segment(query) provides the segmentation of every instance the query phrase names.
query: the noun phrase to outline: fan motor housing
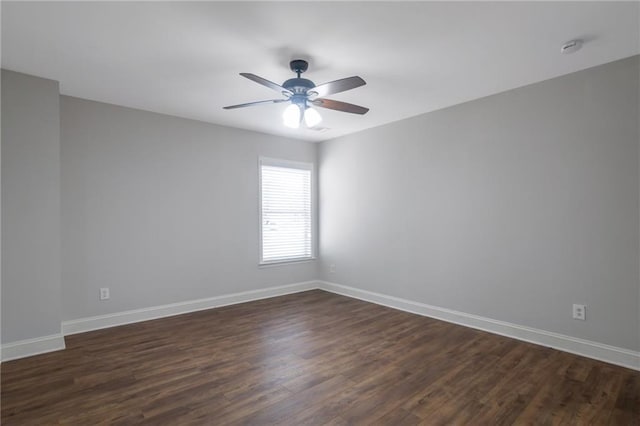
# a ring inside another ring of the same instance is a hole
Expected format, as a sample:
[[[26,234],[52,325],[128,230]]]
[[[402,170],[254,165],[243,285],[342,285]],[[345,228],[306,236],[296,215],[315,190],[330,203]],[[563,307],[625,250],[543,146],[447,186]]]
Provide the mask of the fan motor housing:
[[[291,91],[294,93],[299,94],[306,93],[310,89],[314,88],[315,84],[310,80],[302,78],[293,78],[285,81],[281,86]]]

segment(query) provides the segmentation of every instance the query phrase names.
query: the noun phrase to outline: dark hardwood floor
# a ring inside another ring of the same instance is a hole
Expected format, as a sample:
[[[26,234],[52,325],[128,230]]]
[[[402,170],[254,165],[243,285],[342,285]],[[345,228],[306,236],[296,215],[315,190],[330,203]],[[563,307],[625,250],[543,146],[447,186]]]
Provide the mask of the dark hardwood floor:
[[[640,425],[640,372],[615,366],[550,349],[316,290],[302,293],[71,336],[66,350],[2,364],[1,412],[3,425],[67,424],[79,425],[112,424],[189,425],[265,424],[303,425],[311,424],[450,425],[553,424]]]

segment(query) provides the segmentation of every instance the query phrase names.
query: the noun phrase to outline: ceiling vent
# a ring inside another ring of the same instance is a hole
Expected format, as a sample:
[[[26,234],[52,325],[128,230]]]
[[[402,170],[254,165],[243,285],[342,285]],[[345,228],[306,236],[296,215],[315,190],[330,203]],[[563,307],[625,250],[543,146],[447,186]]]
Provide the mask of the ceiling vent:
[[[308,128],[308,130],[316,132],[320,132],[321,133],[329,131],[330,129],[326,127],[315,126],[313,127]]]

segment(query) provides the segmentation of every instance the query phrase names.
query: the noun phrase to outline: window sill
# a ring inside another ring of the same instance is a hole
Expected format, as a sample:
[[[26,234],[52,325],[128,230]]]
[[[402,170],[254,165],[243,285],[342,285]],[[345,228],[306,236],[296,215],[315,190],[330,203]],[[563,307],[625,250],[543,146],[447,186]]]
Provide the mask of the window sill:
[[[314,257],[310,258],[295,259],[278,261],[266,262],[260,262],[258,265],[259,268],[266,268],[271,267],[291,265],[293,264],[308,263],[315,261],[317,259]]]

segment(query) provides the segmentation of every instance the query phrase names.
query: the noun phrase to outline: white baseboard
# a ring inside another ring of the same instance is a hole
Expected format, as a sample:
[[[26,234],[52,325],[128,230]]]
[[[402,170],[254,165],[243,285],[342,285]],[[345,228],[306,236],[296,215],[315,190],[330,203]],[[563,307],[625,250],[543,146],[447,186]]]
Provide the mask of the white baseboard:
[[[2,353],[2,362],[55,351],[65,349],[65,344],[64,337],[61,333],[37,338],[24,340],[3,344],[1,349]]]
[[[421,315],[489,332],[583,356],[640,371],[640,352],[564,335],[470,314],[368,291],[324,281],[319,281],[319,288],[334,293]]]
[[[640,371],[640,352],[533,328],[421,303],[325,281],[309,281],[292,284],[249,291],[116,313],[67,321],[62,322],[62,334],[53,335],[3,344],[1,348],[1,360],[6,361],[63,349],[65,348],[64,336],[79,333],[182,314],[305,291],[319,289],[420,315],[429,317],[501,335],[579,355]]]
[[[133,310],[66,321],[62,321],[62,330],[64,335],[69,335],[144,321],[177,315],[203,310],[290,294],[318,288],[318,281],[307,281],[298,283],[219,296]]]

